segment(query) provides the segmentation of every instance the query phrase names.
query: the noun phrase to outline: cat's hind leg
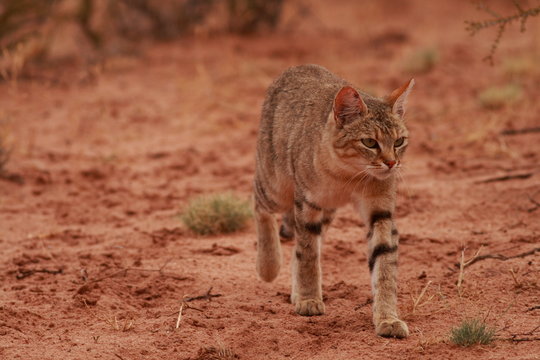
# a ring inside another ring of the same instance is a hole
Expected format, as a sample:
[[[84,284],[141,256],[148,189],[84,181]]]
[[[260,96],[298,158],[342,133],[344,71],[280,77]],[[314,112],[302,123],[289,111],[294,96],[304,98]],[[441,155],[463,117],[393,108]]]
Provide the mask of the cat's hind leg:
[[[282,261],[282,254],[276,219],[273,214],[277,206],[269,197],[261,182],[256,178],[254,182],[254,211],[257,234],[257,260],[256,264],[257,272],[262,280],[269,282],[273,281],[278,276]]]

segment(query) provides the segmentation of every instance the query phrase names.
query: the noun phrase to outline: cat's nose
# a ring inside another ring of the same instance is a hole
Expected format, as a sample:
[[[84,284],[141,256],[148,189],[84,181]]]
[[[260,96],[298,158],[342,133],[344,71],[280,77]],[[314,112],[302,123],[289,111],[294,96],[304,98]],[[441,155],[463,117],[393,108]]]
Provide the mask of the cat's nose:
[[[388,161],[384,161],[384,162],[388,167],[390,170],[396,163],[396,161],[392,160]]]

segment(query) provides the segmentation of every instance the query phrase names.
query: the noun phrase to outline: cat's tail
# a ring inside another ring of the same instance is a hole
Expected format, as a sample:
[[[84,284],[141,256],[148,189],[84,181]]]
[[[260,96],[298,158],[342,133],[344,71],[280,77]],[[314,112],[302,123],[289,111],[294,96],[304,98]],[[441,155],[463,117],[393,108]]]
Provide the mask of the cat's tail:
[[[274,218],[273,214],[265,210],[258,201],[257,197],[257,193],[255,193],[254,209],[257,232],[257,262],[256,266],[259,277],[263,280],[269,282],[273,281],[278,276],[282,261],[282,254],[280,240],[278,233],[276,218]]]

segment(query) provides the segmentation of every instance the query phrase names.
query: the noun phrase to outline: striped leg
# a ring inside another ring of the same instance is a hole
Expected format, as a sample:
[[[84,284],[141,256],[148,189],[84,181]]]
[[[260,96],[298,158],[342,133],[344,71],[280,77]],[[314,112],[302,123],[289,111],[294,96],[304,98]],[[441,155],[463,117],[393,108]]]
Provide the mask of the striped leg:
[[[368,263],[371,276],[373,299],[373,319],[377,334],[381,336],[403,338],[408,336],[408,328],[405,322],[399,319],[397,312],[397,272],[398,246],[399,236],[392,219],[392,212],[387,210],[378,210],[367,206],[363,211],[370,228],[368,234],[368,247],[369,259]]]
[[[322,275],[320,261],[320,254],[322,242],[322,236],[326,227],[330,224],[333,211],[322,210],[319,206],[300,198],[295,201],[295,237],[297,241],[294,250],[292,258],[292,286],[291,301],[295,306],[295,310],[298,314],[306,316],[319,315],[324,314],[325,308],[322,298]]]

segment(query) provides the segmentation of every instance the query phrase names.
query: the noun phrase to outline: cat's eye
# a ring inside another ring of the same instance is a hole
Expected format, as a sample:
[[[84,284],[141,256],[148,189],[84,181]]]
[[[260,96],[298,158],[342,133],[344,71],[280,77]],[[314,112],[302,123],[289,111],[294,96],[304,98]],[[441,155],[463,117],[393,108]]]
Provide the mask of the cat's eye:
[[[366,139],[361,139],[362,144],[369,148],[377,148],[378,146],[378,144],[376,140],[371,138],[364,138]]]
[[[403,145],[405,141],[405,139],[406,138],[402,137],[398,139],[397,139],[394,144],[394,147],[399,147]]]

